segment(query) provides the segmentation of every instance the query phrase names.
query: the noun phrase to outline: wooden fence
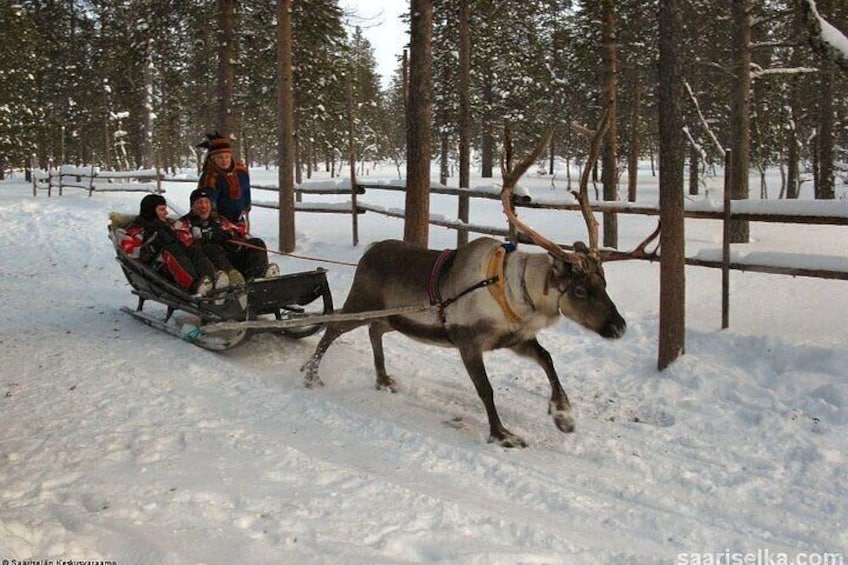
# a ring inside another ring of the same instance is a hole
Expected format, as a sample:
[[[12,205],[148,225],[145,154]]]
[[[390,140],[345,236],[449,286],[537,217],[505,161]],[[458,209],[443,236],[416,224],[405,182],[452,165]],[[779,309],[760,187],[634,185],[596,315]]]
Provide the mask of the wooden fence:
[[[803,211],[799,212],[796,201],[726,200],[723,206],[711,209],[688,208],[683,212],[686,219],[721,220],[725,225],[733,219],[760,222],[848,226],[848,200],[803,202]],[[65,165],[48,171],[33,170],[33,195],[45,189],[49,197],[55,188],[60,196],[65,188],[88,190],[90,196],[95,192],[130,191],[163,193],[162,181],[196,183],[193,178],[167,179],[156,169],[120,172],[99,170],[93,167],[76,167]],[[848,280],[848,256],[819,256],[821,265],[813,266],[809,255],[795,262],[789,254],[781,254],[782,264],[776,264],[773,256],[767,257],[753,253],[744,256],[732,253],[726,237],[721,249],[700,251],[696,256],[686,258],[686,265],[735,270],[829,279]],[[351,195],[349,186],[300,186],[295,189],[297,212],[359,215],[371,212],[389,217],[404,218],[404,211],[370,204],[357,197],[370,190],[405,192],[405,186],[398,184],[357,183],[356,188],[357,198],[355,208],[352,200],[344,202],[304,202],[302,197],[313,195]],[[511,234],[507,228],[471,224],[455,219],[431,217],[428,223],[444,228],[499,237],[507,237]],[[619,202],[595,202],[592,206],[595,213],[610,212],[619,214],[659,216],[658,207]],[[494,190],[464,189],[434,186],[430,193],[473,199],[500,200],[500,194]],[[556,203],[535,201],[528,196],[517,196],[514,203],[517,208],[580,211],[578,203]],[[251,185],[254,190],[278,192],[278,187],[267,185]],[[277,209],[279,204],[254,200],[253,206]],[[358,234],[353,233],[354,242],[358,241]],[[354,231],[358,223],[353,222]]]
[[[700,209],[693,207],[685,210],[684,218],[714,220],[726,223],[732,220],[744,220],[756,222],[787,223],[848,226],[848,201],[827,201],[805,202],[803,212],[793,208],[798,201],[775,201],[737,200],[728,202],[729,214],[723,206],[716,209]],[[754,253],[747,257],[725,251],[730,242],[725,242],[721,249],[700,251],[697,256],[686,258],[686,264],[694,266],[831,279],[848,280],[848,257],[832,256],[821,256],[822,267],[796,265],[800,263],[811,265],[810,255],[804,255],[805,261],[795,261],[787,254],[783,254],[784,265],[757,263]],[[468,224],[455,219],[431,218],[429,223],[435,226],[506,238],[509,234],[508,229],[482,225]],[[612,212],[620,214],[659,216],[659,208],[623,202],[596,202],[591,206],[595,212]],[[431,193],[476,199],[501,200],[497,192],[441,187],[431,187]],[[353,214],[352,202],[327,204],[297,202],[296,211]],[[578,203],[555,203],[534,201],[528,197],[519,197],[514,201],[517,208],[580,211]],[[370,204],[357,198],[356,214],[371,212],[390,217],[404,218],[404,210],[390,209]],[[393,185],[357,183],[357,192],[360,196],[370,190],[404,191],[406,187]],[[350,188],[322,189],[297,189],[298,194],[350,194]],[[278,209],[277,204],[254,201],[253,206]],[[276,186],[256,186],[262,190],[277,190]]]
[[[729,328],[729,272],[734,270],[841,280],[848,280],[848,257],[781,253],[776,255],[751,253],[746,255],[731,252],[728,227],[731,220],[848,226],[848,201],[825,201],[805,202],[803,213],[797,209],[797,201],[729,200],[729,191],[725,189],[725,199],[720,209],[685,209],[683,218],[718,220],[723,223],[723,240],[721,249],[700,251],[696,256],[685,258],[686,265],[722,269],[722,328]],[[391,217],[404,218],[404,211],[371,205],[358,198],[350,201],[336,204],[331,208],[310,208],[301,202],[296,205],[296,211],[315,211],[352,214],[360,214],[367,211]],[[659,216],[659,209],[654,206],[638,205],[626,202],[594,202],[592,206],[594,212]],[[504,237],[510,236],[509,229],[469,224],[464,222],[431,217],[429,224],[455,230]],[[513,202],[517,208],[581,211],[578,203],[552,203],[534,202],[530,197],[516,197]],[[440,187],[431,187],[431,193],[481,199],[501,200],[498,192]],[[380,184],[356,184],[357,194],[364,194],[366,190],[404,191],[406,187]],[[357,222],[352,221],[354,246],[358,240]],[[278,208],[276,204],[254,202],[254,206]],[[328,194],[320,190],[304,191],[299,193]],[[334,190],[332,194],[350,193],[350,188],[344,190]],[[277,190],[276,187],[260,187],[267,190]]]
[[[728,200],[729,191],[725,190],[725,201],[718,208],[702,209],[703,205],[689,207],[683,212],[686,219],[718,220],[724,224],[722,248],[701,250],[697,255],[685,259],[686,265],[722,269],[722,291],[723,327],[727,327],[729,303],[729,271],[734,270],[838,280],[848,280],[848,257],[804,254],[733,253],[726,228],[733,219],[760,222],[848,226],[848,201],[805,201],[799,208],[799,201]],[[156,170],[121,172],[98,171],[93,167],[73,167],[65,165],[47,173],[33,173],[33,195],[40,189],[46,189],[49,197],[55,187],[61,195],[64,188],[87,189],[90,197],[94,192],[119,191],[163,192],[161,181],[197,183],[197,179],[166,179]],[[404,218],[404,211],[370,204],[358,198],[369,190],[405,192],[405,185],[357,183],[355,199],[348,186],[301,186],[296,188],[295,212],[359,215],[371,212],[389,217]],[[507,238],[511,234],[507,228],[470,224],[459,220],[431,217],[429,223],[443,228]],[[592,206],[596,213],[610,212],[620,214],[659,216],[659,208],[625,202],[595,202]],[[473,199],[501,200],[499,193],[493,190],[465,189],[431,186],[431,193]],[[534,201],[531,197],[519,196],[514,199],[516,208],[580,211],[578,203],[557,203]],[[302,197],[310,195],[352,195],[352,200],[344,202],[304,202]],[[254,198],[253,207],[279,209],[278,203],[260,201]],[[252,185],[254,190],[278,192],[278,186]],[[352,220],[354,246],[358,241],[358,222]]]
[[[33,168],[32,180],[33,186],[33,196],[37,195],[40,190],[46,191],[49,198],[56,190],[61,197],[65,188],[80,189],[88,191],[89,198],[94,192],[147,192],[164,193],[161,184],[163,178],[159,171],[154,169],[129,171],[102,171],[93,166],[87,167],[77,167],[69,165],[64,165],[45,171]]]

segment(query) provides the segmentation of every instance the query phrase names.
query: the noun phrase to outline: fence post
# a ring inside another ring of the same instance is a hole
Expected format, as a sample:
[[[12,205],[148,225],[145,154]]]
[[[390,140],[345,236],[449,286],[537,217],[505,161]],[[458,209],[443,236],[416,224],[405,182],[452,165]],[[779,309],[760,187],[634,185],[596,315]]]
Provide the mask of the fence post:
[[[359,241],[358,228],[358,201],[357,197],[358,187],[355,182],[355,178],[352,174],[351,181],[351,190],[352,222],[353,242],[353,246],[357,246]]]
[[[30,161],[30,167],[33,186],[33,197],[37,197],[37,189],[38,177],[37,172],[35,167],[36,163],[36,155],[32,153]]]
[[[352,84],[352,80],[348,76],[347,85],[347,94],[346,99],[348,123],[348,132],[350,179],[351,195],[352,217],[352,242],[354,247],[358,246],[359,237],[358,234],[358,222],[356,190],[356,175],[355,171],[356,163],[356,156],[354,138],[354,130],[355,126]]]
[[[90,170],[89,193],[89,198],[91,197],[94,191],[95,170],[95,166],[93,162]]]
[[[733,157],[731,149],[725,149],[723,209],[722,268],[722,329],[727,329],[729,326],[729,287],[730,265],[730,233],[731,211],[731,170]]]
[[[53,163],[51,159],[48,163],[47,171],[48,181],[48,197],[52,197],[53,177]]]
[[[162,182],[162,175],[159,156],[159,152],[157,150],[156,157],[156,193],[161,195],[163,191],[161,186]]]

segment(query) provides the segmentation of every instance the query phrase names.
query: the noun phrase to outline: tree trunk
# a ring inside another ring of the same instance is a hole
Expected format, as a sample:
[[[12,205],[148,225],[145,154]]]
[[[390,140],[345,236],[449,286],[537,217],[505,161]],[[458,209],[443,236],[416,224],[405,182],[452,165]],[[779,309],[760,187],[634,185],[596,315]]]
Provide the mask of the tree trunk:
[[[786,137],[784,142],[787,149],[787,164],[786,199],[798,199],[800,192],[800,144],[798,127],[799,123],[798,109],[803,107],[803,98],[801,92],[802,79],[796,76],[790,79],[788,99],[787,103],[788,123],[786,129]],[[790,58],[790,68],[802,67],[802,53],[800,47],[794,46]],[[804,32],[802,19],[801,15],[795,15],[793,22],[793,35],[799,36]]]
[[[296,186],[302,184],[303,154],[300,139],[298,133],[300,129],[300,105],[293,102],[292,132],[292,136],[294,168],[294,185]]]
[[[664,0],[660,2],[659,23],[659,118],[660,140],[660,218],[662,225],[660,244],[662,251],[660,267],[660,308],[658,369],[663,370],[685,352],[685,242],[683,206],[683,172],[684,150],[682,143],[682,125],[679,51],[682,47],[679,0]]]
[[[153,77],[154,63],[153,59],[154,51],[153,39],[149,29],[145,41],[145,64],[143,82],[144,80],[144,110],[142,135],[140,148],[141,164],[142,168],[150,168],[153,162],[152,155],[154,111],[154,107],[153,94],[154,90]]]
[[[747,199],[749,194],[750,134],[750,101],[751,79],[750,71],[751,57],[749,49],[751,40],[751,12],[752,0],[730,0],[734,30],[733,49],[735,84],[731,107],[731,147],[733,159],[730,181],[731,199]],[[730,242],[735,243],[747,243],[749,239],[749,222],[744,220],[731,220],[730,225]]]
[[[697,146],[693,143],[689,143],[689,195],[699,195],[699,172],[700,154]]]
[[[409,96],[406,120],[407,124],[407,179],[405,209],[404,241],[423,248],[427,248],[429,233],[429,201],[432,97],[431,92],[431,80],[432,52],[431,48],[433,0],[411,0],[410,63]]]
[[[442,104],[439,114],[438,124],[440,147],[439,153],[440,155],[440,183],[446,187],[450,175],[450,166],[449,162],[450,156],[450,141],[449,127],[450,118],[448,104]],[[451,75],[449,66],[445,65],[442,69],[442,84],[450,84],[451,80]]]
[[[786,195],[787,199],[798,199],[800,191],[800,165],[799,146],[796,127],[793,119],[793,123],[788,129],[786,141],[787,149],[787,170]]]
[[[617,200],[617,183],[618,179],[617,162],[617,68],[618,64],[616,38],[617,28],[614,0],[601,0],[604,71],[604,92],[610,115],[610,124],[608,129],[602,157],[602,172],[603,196],[605,201],[612,201]],[[618,248],[617,214],[606,212],[603,215],[603,246],[613,248]]]
[[[633,89],[634,88],[630,119],[630,140],[628,154],[628,201],[635,202],[637,197],[638,179],[638,166],[640,149],[639,136],[639,122],[641,99],[641,85],[638,71],[634,71]]]
[[[470,150],[471,128],[470,73],[471,48],[469,23],[470,19],[469,0],[460,0],[459,35],[459,117],[459,188],[470,188]],[[463,222],[468,223],[470,210],[469,197],[463,195],[458,198],[458,219]],[[468,243],[468,232],[461,229],[457,231],[457,247]]]
[[[493,178],[494,149],[494,136],[492,125],[494,118],[488,109],[492,106],[494,98],[492,90],[491,77],[491,72],[487,64],[484,71],[483,86],[482,84],[484,106],[487,110],[483,118],[481,146],[481,178]]]
[[[295,248],[294,182],[293,175],[294,156],[293,137],[293,114],[291,9],[293,0],[277,0],[277,44],[278,66],[277,70],[278,112],[278,174],[279,196],[279,245],[282,252],[292,252]]]
[[[827,57],[820,57],[821,79],[819,93],[818,134],[816,141],[818,145],[817,157],[819,162],[818,171],[818,181],[815,192],[817,199],[835,199],[835,176],[833,162],[834,145],[833,126],[834,115],[833,106],[833,64]]]
[[[233,109],[235,73],[233,64],[237,59],[237,46],[235,34],[235,14],[236,0],[217,0],[219,45],[218,56],[217,83],[217,91],[218,101],[216,130],[227,138],[237,130]]]

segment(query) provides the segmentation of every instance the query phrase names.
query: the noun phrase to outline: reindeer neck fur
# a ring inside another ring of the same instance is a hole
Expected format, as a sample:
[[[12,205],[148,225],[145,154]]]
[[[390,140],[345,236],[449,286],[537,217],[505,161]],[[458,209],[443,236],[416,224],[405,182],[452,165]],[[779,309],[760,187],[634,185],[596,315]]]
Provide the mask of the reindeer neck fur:
[[[553,259],[547,254],[516,251],[508,254],[504,270],[506,281],[507,297],[511,306],[526,322],[535,318],[531,325],[540,328],[550,326],[559,317],[558,303],[560,294],[555,288],[551,288],[550,281],[552,271]]]

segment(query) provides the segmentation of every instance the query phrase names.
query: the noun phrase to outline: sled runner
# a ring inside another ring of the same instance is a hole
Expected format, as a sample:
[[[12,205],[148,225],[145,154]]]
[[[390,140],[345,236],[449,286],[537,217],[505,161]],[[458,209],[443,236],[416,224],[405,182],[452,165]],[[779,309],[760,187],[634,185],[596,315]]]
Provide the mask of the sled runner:
[[[257,333],[278,333],[293,338],[301,338],[315,334],[323,328],[325,321],[320,318],[333,312],[333,301],[324,269],[250,280],[245,285],[216,290],[203,297],[195,296],[165,278],[149,265],[127,256],[119,247],[120,236],[117,232],[120,227],[114,218],[109,227],[109,236],[124,274],[138,300],[136,308],[122,307],[121,310],[147,325],[185,340],[203,348],[215,351],[224,351],[238,346]],[[153,314],[143,309],[148,301],[163,304],[166,309],[164,314]],[[214,333],[205,331],[206,324],[219,324],[228,323],[226,329],[217,328]],[[284,325],[271,325],[271,321],[280,321]]]

